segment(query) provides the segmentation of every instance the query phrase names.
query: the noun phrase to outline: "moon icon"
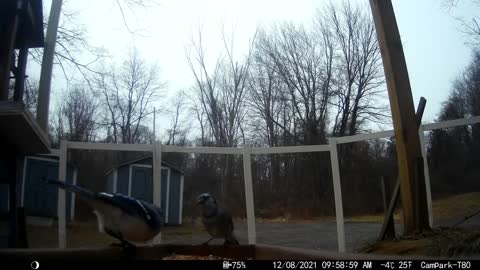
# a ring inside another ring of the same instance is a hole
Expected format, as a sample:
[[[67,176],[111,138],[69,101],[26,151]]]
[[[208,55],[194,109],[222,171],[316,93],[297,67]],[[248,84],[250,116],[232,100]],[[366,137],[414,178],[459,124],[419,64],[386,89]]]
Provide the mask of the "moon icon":
[[[40,266],[38,261],[32,261],[30,266],[31,266],[32,269],[35,270],[39,269],[39,265]]]

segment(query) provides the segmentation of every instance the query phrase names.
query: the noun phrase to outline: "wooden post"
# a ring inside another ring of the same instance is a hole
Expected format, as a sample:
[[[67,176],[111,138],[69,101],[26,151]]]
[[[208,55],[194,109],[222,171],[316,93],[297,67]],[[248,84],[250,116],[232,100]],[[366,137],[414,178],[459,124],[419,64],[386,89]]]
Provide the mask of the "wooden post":
[[[0,101],[8,100],[9,88],[10,75],[14,54],[13,55],[14,50],[15,42],[17,35],[18,24],[19,24],[18,14],[11,14],[9,24],[1,27],[0,38],[1,42],[0,43]],[[17,11],[18,7],[8,6],[6,8]],[[14,3],[12,0],[12,4]]]
[[[389,198],[393,197],[392,192],[388,191],[387,190],[385,182],[386,181],[384,175],[381,179],[381,184],[384,210],[385,216],[388,216],[386,222],[388,226],[385,227],[385,231],[381,233],[381,237],[380,240],[387,239],[395,239],[395,226],[393,213],[392,211],[392,215],[388,215],[389,211],[389,205],[388,198]]]
[[[25,86],[25,78],[26,78],[25,74],[28,54],[28,48],[25,43],[24,43],[19,51],[19,54],[17,68],[15,74],[15,84],[14,97],[14,101],[17,102],[23,103],[23,98]]]
[[[39,125],[44,131],[48,133],[48,119],[50,98],[51,82],[52,73],[56,40],[57,40],[57,34],[62,5],[63,0],[53,0],[51,6],[44,48],[39,86],[37,110],[37,120]]]
[[[154,106],[153,121],[153,138],[152,143],[153,145],[156,141],[156,109]]]
[[[153,143],[153,162],[152,160],[153,166],[152,165],[153,173],[153,201],[155,206],[161,207],[161,175],[162,155],[162,151],[160,143]],[[160,232],[153,240],[153,244],[160,244],[162,241],[162,236]],[[166,214],[167,209],[163,209],[164,213],[164,218],[166,218],[167,212]]]
[[[58,188],[58,203],[57,208],[58,218],[59,236],[58,241],[59,239],[59,248],[66,248],[66,194],[64,189]],[[67,168],[67,141],[62,140],[60,144],[59,168],[59,174],[58,180],[61,181],[66,182]]]
[[[255,219],[254,206],[253,187],[252,183],[251,162],[251,157],[250,148],[245,148],[243,154],[244,181],[245,189],[246,208],[247,214],[247,222],[248,240],[248,244],[252,245],[256,245],[256,230]]]
[[[433,212],[432,205],[431,188],[428,163],[426,147],[425,142],[424,128],[421,126],[419,130],[419,134],[421,147],[422,154],[424,167],[424,173],[426,192],[427,203],[428,207],[428,211],[429,223],[430,227],[433,227]]]
[[[417,168],[418,158],[422,159],[414,107],[410,84],[400,36],[395,17],[391,0],[370,0],[370,4],[376,28],[377,34],[382,56],[394,126],[397,149],[397,154],[400,182],[401,180],[401,194],[403,209],[404,231],[405,235],[411,234],[417,231],[429,229],[428,220],[424,181],[418,180]]]
[[[341,188],[341,184],[339,166],[337,146],[336,138],[330,138],[329,140],[330,150],[330,154],[332,173],[335,203],[336,217],[337,228],[337,232],[338,252],[346,252],[345,236],[344,221],[343,206]]]

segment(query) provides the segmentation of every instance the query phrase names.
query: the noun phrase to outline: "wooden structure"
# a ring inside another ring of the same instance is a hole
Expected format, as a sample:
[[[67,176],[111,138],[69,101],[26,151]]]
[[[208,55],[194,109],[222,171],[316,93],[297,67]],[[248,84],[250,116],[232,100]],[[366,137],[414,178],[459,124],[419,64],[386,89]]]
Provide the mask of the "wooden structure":
[[[0,134],[0,146],[2,150],[0,157],[0,162],[5,170],[2,174],[0,182],[9,184],[9,218],[10,222],[9,233],[9,247],[26,247],[26,242],[23,209],[17,207],[17,173],[19,170],[17,161],[26,155],[34,154],[49,153],[49,144],[47,135],[42,131],[31,113],[24,109],[22,103],[0,101],[0,126],[3,130]]]
[[[386,211],[385,212],[385,216],[380,235],[378,240],[391,239],[395,238],[395,234],[393,213],[397,204],[400,190],[400,179],[397,175],[397,180],[389,203]],[[416,114],[416,118],[417,122],[416,122],[419,133],[421,130],[421,124],[426,103],[426,99],[423,97],[421,97],[417,110]],[[416,173],[425,173],[425,169],[421,170]],[[423,131],[422,134],[419,134],[420,138],[424,138]],[[386,206],[386,198],[384,198],[385,204]],[[426,167],[427,171],[428,173],[428,167]],[[425,149],[424,145],[421,146]],[[426,159],[426,153],[424,158]],[[430,221],[430,227],[432,224]],[[430,187],[427,188],[430,190]],[[430,203],[431,206],[431,200]]]
[[[0,181],[9,184],[9,201],[10,211],[9,218],[10,222],[9,229],[9,247],[26,247],[26,242],[24,221],[21,208],[17,208],[16,183],[17,164],[16,159],[28,154],[34,154],[49,153],[49,145],[47,136],[39,127],[32,114],[25,110],[23,103],[25,72],[29,47],[43,47],[43,16],[41,0],[1,0],[0,5],[0,126],[2,130],[0,134],[0,146],[2,150],[0,162],[4,170]],[[13,101],[8,101],[11,88],[10,79],[15,79],[13,97]]]
[[[137,247],[136,254],[130,254],[128,256],[119,248],[107,247],[109,248],[94,248],[58,249],[20,249],[0,250],[0,260],[4,261],[13,260],[26,261],[30,262],[34,260],[41,262],[50,261],[101,261],[124,260],[158,260],[173,255],[207,256],[212,255],[217,257],[241,260],[251,259],[258,260],[285,260],[289,259],[302,260],[402,260],[425,259],[433,259],[421,256],[403,256],[368,254],[340,253],[334,252],[296,248],[289,248],[267,245],[247,245],[233,246],[203,245],[199,246],[181,245],[157,245],[150,247],[146,246],[142,247]]]
[[[403,51],[402,44],[392,5],[391,0],[370,0],[370,2],[382,56],[394,126],[397,149],[397,157],[398,163],[402,204],[403,208],[404,234],[410,234],[416,232],[430,229],[428,215],[426,196],[426,189],[423,174],[419,172],[419,166],[423,166],[423,161],[413,101],[406,63]]]
[[[42,0],[2,0],[0,3],[0,94],[0,101],[8,100],[9,89],[10,73],[12,72],[16,81],[15,86],[14,100],[18,102],[22,102],[26,66],[28,53],[28,48],[43,47],[43,23]],[[15,61],[14,49],[18,49],[18,60]]]
[[[24,212],[27,217],[40,217],[50,219],[56,218],[57,214],[58,188],[52,185],[46,185],[43,179],[58,179],[58,170],[59,162],[58,157],[46,155],[27,155],[17,159],[16,165],[19,169],[16,176],[18,205],[26,210]],[[4,213],[9,211],[8,206],[8,185],[0,185],[0,194],[6,194],[0,198],[0,212]],[[73,220],[74,216],[75,202],[75,194],[67,193],[67,216],[69,220]],[[78,168],[72,164],[67,164],[67,183],[76,184],[77,180],[77,174]]]
[[[256,244],[256,229],[251,169],[251,155],[290,153],[323,152],[331,152],[332,178],[334,190],[337,230],[338,252],[345,252],[346,248],[344,222],[342,201],[341,178],[336,152],[338,144],[343,144],[383,138],[389,138],[395,136],[394,129],[379,132],[334,138],[329,139],[330,143],[323,145],[266,147],[190,147],[170,145],[150,144],[125,144],[91,143],[62,141],[60,150],[52,150],[52,155],[58,155],[60,160],[59,173],[59,180],[65,179],[66,173],[66,157],[69,149],[83,149],[117,151],[153,152],[153,187],[152,194],[154,203],[160,206],[161,198],[161,188],[161,171],[154,168],[161,168],[161,157],[163,152],[182,153],[219,154],[243,155],[245,194],[245,199],[247,211],[247,227],[249,244]],[[480,123],[480,116],[470,117],[471,118],[460,119],[422,125],[419,131],[420,141],[424,160],[426,160],[426,153],[424,132],[433,130]],[[66,240],[66,214],[65,210],[66,198],[59,195],[58,199],[59,235],[59,247],[64,249],[67,245]],[[433,225],[433,214],[431,210],[431,202],[430,185],[428,173],[428,164],[424,164],[425,184],[427,188],[428,218]]]

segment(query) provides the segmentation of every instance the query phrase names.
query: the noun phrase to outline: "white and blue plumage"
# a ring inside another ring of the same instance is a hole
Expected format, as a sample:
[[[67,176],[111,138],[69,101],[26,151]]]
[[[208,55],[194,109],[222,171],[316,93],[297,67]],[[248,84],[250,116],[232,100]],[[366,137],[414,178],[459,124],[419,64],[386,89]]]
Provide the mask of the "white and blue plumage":
[[[155,205],[144,201],[120,194],[113,194],[102,192],[94,192],[84,188],[55,180],[47,180],[47,182],[79,195],[93,208],[98,220],[99,231],[107,234],[121,241],[122,245],[132,246],[131,242],[145,242],[154,238],[160,231],[164,224],[163,217],[163,211]]]

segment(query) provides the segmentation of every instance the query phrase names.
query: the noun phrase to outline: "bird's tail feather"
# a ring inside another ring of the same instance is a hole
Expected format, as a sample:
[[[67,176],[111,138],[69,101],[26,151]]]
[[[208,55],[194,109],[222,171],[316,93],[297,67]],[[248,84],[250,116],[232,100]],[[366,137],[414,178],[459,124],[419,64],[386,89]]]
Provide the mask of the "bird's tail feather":
[[[44,179],[46,178],[43,179],[47,182],[46,183],[54,185],[58,187],[78,194],[87,197],[93,198],[95,197],[95,193],[87,189],[74,185],[61,181],[50,179]]]

